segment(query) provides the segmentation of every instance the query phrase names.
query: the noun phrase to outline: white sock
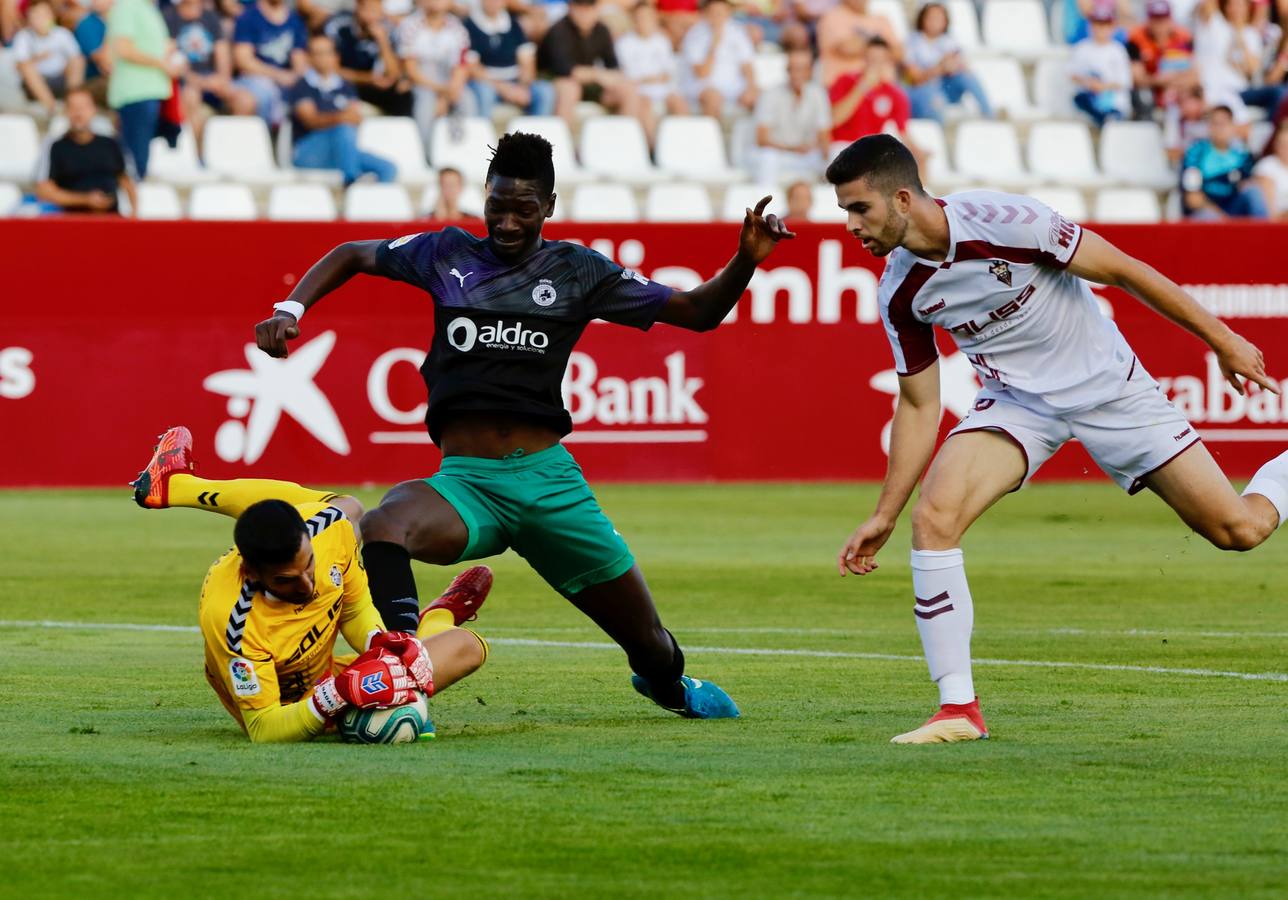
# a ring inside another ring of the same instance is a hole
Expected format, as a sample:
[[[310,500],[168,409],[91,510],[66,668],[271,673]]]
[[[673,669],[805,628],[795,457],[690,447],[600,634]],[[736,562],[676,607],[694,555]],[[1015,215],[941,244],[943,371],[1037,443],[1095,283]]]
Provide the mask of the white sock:
[[[1262,465],[1244,490],[1243,495],[1259,494],[1265,497],[1274,507],[1278,513],[1280,526],[1288,516],[1288,451]]]
[[[939,686],[941,704],[963,704],[972,702],[975,697],[971,668],[970,643],[973,624],[973,603],[965,575],[962,550],[958,548],[944,551],[913,550],[911,554],[916,621],[931,677]]]

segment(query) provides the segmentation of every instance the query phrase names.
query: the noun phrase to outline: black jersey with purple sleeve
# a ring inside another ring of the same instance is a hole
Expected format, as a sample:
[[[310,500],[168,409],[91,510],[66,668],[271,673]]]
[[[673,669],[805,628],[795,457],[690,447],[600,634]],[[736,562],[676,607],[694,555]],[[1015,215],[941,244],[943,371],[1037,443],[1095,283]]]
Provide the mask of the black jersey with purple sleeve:
[[[540,421],[567,435],[573,428],[562,399],[561,384],[570,354],[589,321],[597,319],[648,330],[673,289],[653,282],[583,245],[549,240],[517,265],[502,261],[492,253],[488,240],[453,227],[436,232],[424,232],[381,243],[375,257],[379,274],[424,289],[434,300],[435,329],[429,353],[421,371],[429,392],[426,422],[431,438],[438,443],[445,422],[453,413],[467,411],[517,414]]]

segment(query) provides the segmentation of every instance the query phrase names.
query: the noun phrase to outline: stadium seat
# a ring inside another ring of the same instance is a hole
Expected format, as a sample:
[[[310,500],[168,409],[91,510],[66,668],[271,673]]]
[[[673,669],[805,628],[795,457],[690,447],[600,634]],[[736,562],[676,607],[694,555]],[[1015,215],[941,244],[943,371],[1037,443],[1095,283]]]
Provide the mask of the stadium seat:
[[[6,182],[0,182],[0,217],[11,216],[22,202],[23,196],[22,192],[16,185]]]
[[[890,23],[897,39],[901,42],[906,40],[909,30],[908,13],[901,0],[871,0],[868,6],[868,14],[885,16]]]
[[[1103,184],[1105,180],[1096,166],[1090,133],[1087,126],[1078,122],[1039,122],[1030,129],[1027,145],[1028,167],[1035,177],[1056,183],[1077,186],[1092,186]]]
[[[710,222],[715,216],[707,189],[703,185],[691,183],[669,183],[650,186],[646,196],[644,210],[644,220],[656,222],[690,222],[701,221]]]
[[[1097,222],[1133,224],[1153,224],[1161,221],[1162,213],[1157,194],[1151,190],[1139,188],[1128,188],[1124,189],[1102,189],[1096,195],[1093,220]]]
[[[783,216],[786,212],[785,188],[768,185],[744,184],[736,184],[728,187],[724,195],[720,217],[722,221],[733,222],[742,222],[747,208],[754,208],[761,198],[769,194],[773,198],[765,212]]]
[[[812,202],[807,217],[810,222],[838,223],[843,224],[847,221],[848,215],[847,211],[838,206],[835,188],[832,184],[819,184],[812,187]]]
[[[1072,188],[1054,187],[1040,187],[1030,190],[1030,196],[1057,211],[1067,218],[1076,221],[1083,221],[1087,219],[1087,207],[1083,192]]]
[[[708,183],[730,183],[743,179],[743,175],[729,165],[719,120],[705,116],[669,116],[662,118],[658,128],[656,154],[658,169],[670,175]]]
[[[460,170],[466,182],[483,183],[491,154],[489,148],[496,145],[497,135],[491,120],[479,117],[458,118],[440,117],[434,121],[431,133],[430,147],[431,163],[435,169],[450,167]]]
[[[508,132],[525,132],[540,135],[551,143],[557,184],[562,183],[576,184],[588,180],[590,176],[577,161],[574,154],[575,143],[568,125],[562,118],[555,116],[518,116],[512,120],[507,127]]]
[[[33,119],[25,115],[7,115],[0,115],[0,147],[5,148],[0,154],[0,178],[23,182],[30,182],[34,179],[40,160],[40,139]]]
[[[754,116],[747,115],[736,118],[732,124],[728,140],[728,149],[730,165],[738,169],[750,169],[752,156],[756,148],[756,134],[757,128]]]
[[[756,86],[762,92],[768,91],[781,86],[787,83],[786,64],[786,53],[778,50],[766,51],[762,49],[752,60]]]
[[[946,6],[949,17],[949,35],[956,39],[968,57],[982,46],[978,16],[974,2],[970,0],[947,0]]]
[[[923,180],[941,190],[952,190],[964,184],[966,180],[960,174],[953,170],[943,128],[938,122],[930,119],[910,119],[906,129],[909,139],[929,155],[923,174]]]
[[[1175,177],[1168,162],[1160,128],[1153,122],[1108,122],[1100,133],[1100,158],[1104,172],[1110,179],[1132,186],[1165,189],[1175,184]]]
[[[198,220],[249,220],[257,218],[257,211],[254,197],[249,187],[243,184],[201,184],[194,187],[191,193],[189,203],[189,217]]]
[[[358,127],[358,145],[361,150],[382,156],[397,166],[399,182],[406,184],[426,184],[434,179],[435,174],[426,162],[426,153],[418,128],[410,117],[392,115],[365,117]]]
[[[1073,103],[1074,86],[1069,74],[1067,60],[1061,57],[1045,57],[1037,60],[1034,76],[1034,98],[1036,106],[1049,117],[1069,119],[1080,116]]]
[[[267,126],[264,121],[256,116],[214,116],[206,123],[203,138],[204,159],[207,169],[221,176],[252,184],[270,184],[290,182],[293,176],[279,168],[275,162],[272,144]]]
[[[187,185],[218,180],[216,174],[202,167],[198,155],[194,135],[190,126],[183,126],[175,147],[171,148],[164,138],[157,137],[151,140],[148,171],[149,179],[154,179],[175,184]]]
[[[1251,123],[1248,144],[1249,148],[1254,156],[1260,156],[1275,131],[1274,121],[1262,119]]]
[[[467,215],[481,217],[483,213],[484,201],[483,189],[477,184],[467,184],[463,185],[460,201],[461,211]],[[420,200],[419,213],[423,218],[431,215],[438,198],[438,188],[437,183],[431,183],[425,187]],[[557,202],[553,220],[557,221],[567,217],[563,215],[563,207],[568,204]]]
[[[183,218],[183,210],[181,201],[174,187],[170,184],[147,182],[140,182],[136,187],[138,202],[137,217],[141,219],[154,220],[171,220]]]
[[[336,205],[330,189],[321,184],[311,183],[307,184],[277,185],[273,187],[269,195],[267,218],[280,221],[334,221],[337,216]]]
[[[577,188],[572,200],[570,215],[572,221],[609,222],[636,222],[640,218],[638,206],[633,191],[627,186],[620,184],[602,184],[590,183]]]
[[[406,221],[414,218],[413,206],[406,189],[400,184],[366,183],[357,183],[352,185],[345,191],[344,202],[344,218],[349,220],[364,221]]]
[[[976,75],[995,110],[1004,111],[1011,120],[1028,120],[1044,118],[1046,112],[1030,103],[1023,71],[1018,61],[1010,57],[984,57],[970,61],[971,70]]]
[[[1041,58],[1052,51],[1046,13],[1040,0],[990,0],[983,5],[982,36],[987,49],[996,53],[1025,60]]]
[[[649,184],[662,180],[662,176],[650,162],[647,142],[642,126],[634,117],[604,115],[587,120],[582,126],[579,146],[582,165],[593,174],[629,184]]]
[[[985,182],[992,186],[1024,186],[1033,183],[1022,163],[1018,138],[1014,126],[1009,123],[992,121],[966,121],[958,127],[955,146],[957,171],[966,178]]]

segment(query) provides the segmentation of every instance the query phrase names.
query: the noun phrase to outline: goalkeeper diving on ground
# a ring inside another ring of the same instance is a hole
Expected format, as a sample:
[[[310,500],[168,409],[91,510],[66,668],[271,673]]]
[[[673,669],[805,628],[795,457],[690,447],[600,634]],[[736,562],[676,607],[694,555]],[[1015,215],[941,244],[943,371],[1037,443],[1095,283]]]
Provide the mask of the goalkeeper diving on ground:
[[[457,576],[446,591],[420,613],[416,635],[386,631],[373,604],[359,550],[358,521],[364,510],[355,498],[310,489],[290,482],[259,479],[212,481],[195,476],[190,430],[175,426],[162,435],[147,466],[133,483],[135,503],[147,509],[182,507],[207,510],[235,518],[234,543],[208,570],[201,591],[198,620],[205,645],[205,677],[225,708],[254,742],[303,741],[317,736],[348,707],[393,707],[411,701],[417,689],[431,696],[480,668],[488,657],[488,645],[482,637],[460,626],[475,617],[491,586],[492,570],[478,565]],[[362,654],[335,655],[337,635]]]

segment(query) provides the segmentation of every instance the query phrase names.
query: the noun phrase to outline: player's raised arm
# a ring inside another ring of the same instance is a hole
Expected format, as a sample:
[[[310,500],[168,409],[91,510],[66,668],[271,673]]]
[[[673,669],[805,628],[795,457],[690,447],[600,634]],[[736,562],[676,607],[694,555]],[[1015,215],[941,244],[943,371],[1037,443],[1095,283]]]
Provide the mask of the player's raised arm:
[[[857,528],[838,553],[838,569],[842,577],[848,573],[864,575],[878,568],[874,557],[889,538],[901,513],[933,453],[941,414],[940,393],[940,367],[937,361],[915,373],[898,377],[900,389],[892,422],[887,471],[876,507],[871,517]]]
[[[377,251],[385,241],[381,240],[347,242],[336,247],[314,264],[295,286],[286,300],[274,306],[273,316],[255,325],[256,345],[271,357],[282,358],[288,355],[287,341],[299,338],[299,321],[305,311],[321,299],[340,287],[356,274],[378,274]]]
[[[1235,332],[1208,311],[1177,284],[1147,264],[1125,253],[1092,231],[1083,228],[1083,237],[1068,267],[1070,272],[1086,280],[1123,289],[1162,315],[1199,337],[1213,349],[1224,377],[1241,394],[1246,390],[1241,379],[1246,379],[1278,394],[1277,388],[1266,376],[1263,353],[1253,344]]]
[[[773,197],[765,196],[757,204],[754,210],[747,208],[740,236],[738,250],[734,257],[717,275],[692,290],[674,292],[658,314],[657,320],[693,331],[707,331],[717,327],[742,296],[754,273],[757,265],[769,256],[779,240],[796,237],[777,215],[764,215],[764,210]]]

